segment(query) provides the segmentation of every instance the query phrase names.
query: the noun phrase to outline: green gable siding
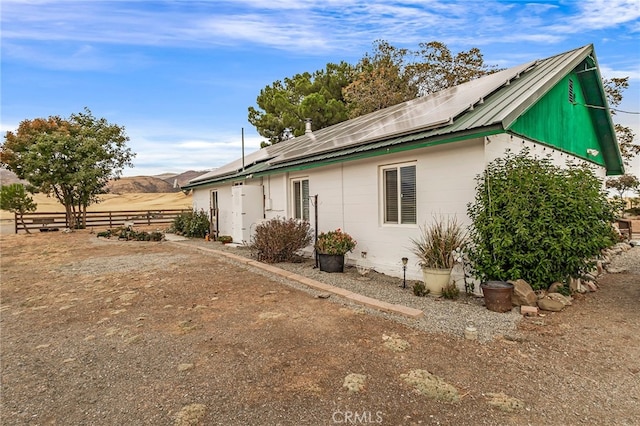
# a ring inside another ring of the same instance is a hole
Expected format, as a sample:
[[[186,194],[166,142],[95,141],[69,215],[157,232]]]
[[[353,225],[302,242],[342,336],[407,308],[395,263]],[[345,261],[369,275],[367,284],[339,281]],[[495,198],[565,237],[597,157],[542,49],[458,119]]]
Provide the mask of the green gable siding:
[[[587,159],[605,167],[602,150],[589,108],[585,106],[586,102],[582,85],[579,76],[572,72],[564,78],[526,112],[516,120],[508,130],[522,136],[551,146],[579,157]],[[570,79],[573,85],[574,102],[569,102]],[[592,149],[598,151],[598,156],[587,155],[587,149]]]

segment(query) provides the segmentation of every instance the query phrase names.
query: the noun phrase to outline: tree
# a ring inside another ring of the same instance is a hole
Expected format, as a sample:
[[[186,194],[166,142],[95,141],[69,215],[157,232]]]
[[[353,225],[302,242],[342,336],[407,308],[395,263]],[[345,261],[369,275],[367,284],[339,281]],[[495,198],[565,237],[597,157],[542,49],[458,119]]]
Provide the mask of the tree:
[[[27,233],[31,233],[25,224],[23,215],[28,212],[32,212],[36,210],[37,205],[32,198],[27,192],[23,184],[16,183],[9,185],[4,185],[0,187],[0,209],[9,211],[17,215]]]
[[[249,107],[248,121],[255,126],[259,134],[269,140],[262,145],[275,144],[293,137],[303,135],[305,131],[305,119],[311,119],[313,129],[320,129],[343,121],[348,118],[346,105],[342,95],[342,88],[349,84],[352,78],[352,67],[344,61],[338,64],[328,63],[325,69],[316,71],[312,74],[307,72],[277,81],[261,90],[257,98],[257,108]]]
[[[635,155],[640,154],[640,146],[633,143],[635,136],[631,128],[615,123],[614,127],[624,164],[628,166]],[[603,79],[603,85],[610,107],[617,107],[623,100],[623,93],[628,87],[628,77],[619,78]],[[613,117],[616,113],[615,108],[611,108],[611,113]]]
[[[444,43],[435,41],[419,44],[419,49],[414,51],[395,47],[383,40],[379,40],[374,43],[374,54],[365,54],[356,67],[356,76],[353,82],[344,89],[344,97],[348,104],[351,118],[392,106],[396,104],[458,85],[496,71],[496,67],[486,65],[481,52],[477,47],[453,55]]]
[[[415,52],[418,58],[411,66],[417,82],[421,96],[440,91],[444,89],[458,85],[497,71],[498,67],[486,65],[481,51],[474,47],[467,51],[461,51],[454,55],[444,43],[436,41],[426,43],[419,43],[419,50]]]
[[[382,39],[374,42],[374,50],[372,54],[366,53],[356,66],[356,77],[351,83],[343,89],[343,94],[349,110],[349,117],[353,118],[413,99],[418,96],[418,87],[410,68],[407,63],[408,49],[398,49]]]
[[[611,178],[606,181],[606,187],[617,191],[619,195],[620,207],[621,212],[621,217],[624,217],[624,215],[626,204],[624,200],[624,194],[628,191],[637,191],[640,187],[640,181],[636,176],[629,174],[625,174],[615,178]]]
[[[41,192],[56,197],[65,208],[67,222],[69,227],[85,226],[86,209],[90,204],[98,202],[98,195],[105,192],[105,186],[109,180],[120,178],[123,167],[132,165],[131,161],[135,154],[125,145],[128,140],[123,127],[108,123],[104,118],[98,119],[94,117],[86,107],[83,113],[72,114],[67,120],[57,116],[22,121],[16,132],[6,132],[5,141],[0,148],[0,162],[19,177],[29,182],[28,190],[32,192]]]

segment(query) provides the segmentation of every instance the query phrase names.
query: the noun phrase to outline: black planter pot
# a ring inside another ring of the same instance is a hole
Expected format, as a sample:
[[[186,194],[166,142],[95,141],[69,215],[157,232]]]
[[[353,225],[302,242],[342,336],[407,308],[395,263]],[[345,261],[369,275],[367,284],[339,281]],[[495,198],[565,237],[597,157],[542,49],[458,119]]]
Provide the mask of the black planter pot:
[[[319,258],[319,267],[321,271],[333,273],[334,272],[344,272],[344,255],[336,255],[322,254],[318,254]]]
[[[489,310],[502,313],[511,311],[512,307],[512,296],[514,287],[513,284],[501,281],[488,281],[480,285],[484,296],[486,306]]]

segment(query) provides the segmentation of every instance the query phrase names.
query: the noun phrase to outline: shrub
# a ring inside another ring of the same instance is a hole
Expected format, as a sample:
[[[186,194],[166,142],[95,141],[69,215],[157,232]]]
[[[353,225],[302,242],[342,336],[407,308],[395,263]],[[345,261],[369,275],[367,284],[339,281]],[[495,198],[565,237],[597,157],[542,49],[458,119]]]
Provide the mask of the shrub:
[[[230,243],[234,240],[233,239],[231,236],[227,235],[221,235],[217,237],[216,240],[224,244]]]
[[[294,261],[297,252],[308,245],[312,242],[313,236],[311,232],[310,225],[307,221],[301,221],[294,219],[274,218],[257,226],[250,246],[253,255],[257,260],[269,263],[286,262]]]
[[[172,226],[175,233],[183,236],[197,238],[204,238],[209,231],[210,227],[210,222],[207,213],[202,210],[197,211],[193,210],[191,211],[183,212],[175,218]]]
[[[340,228],[334,231],[322,232],[318,237],[315,247],[318,253],[332,255],[344,255],[354,249],[357,243],[349,234],[344,232]]]
[[[116,237],[120,240],[133,241],[162,241],[164,238],[164,233],[157,231],[148,232],[146,231],[136,231],[130,228],[126,227],[119,227],[96,233],[96,236],[106,238]]]
[[[587,272],[593,265],[592,259],[599,254],[600,250],[613,244],[615,240],[612,224],[615,217],[612,207],[608,202],[601,182],[586,165],[568,164],[566,168],[555,167],[548,158],[540,159],[532,158],[527,149],[518,154],[508,152],[504,158],[497,159],[488,165],[484,173],[476,177],[477,182],[475,200],[468,205],[468,214],[472,220],[471,243],[468,254],[478,279],[513,280],[521,278],[531,284],[534,289],[546,289],[550,283],[580,276]]]
[[[446,299],[448,299],[455,300],[459,298],[460,291],[456,285],[452,283],[448,283],[442,290],[442,296]]]
[[[423,282],[419,281],[420,282],[416,282],[413,286],[413,294],[419,297],[424,297],[428,295],[429,291],[430,290],[426,288],[426,286]]]

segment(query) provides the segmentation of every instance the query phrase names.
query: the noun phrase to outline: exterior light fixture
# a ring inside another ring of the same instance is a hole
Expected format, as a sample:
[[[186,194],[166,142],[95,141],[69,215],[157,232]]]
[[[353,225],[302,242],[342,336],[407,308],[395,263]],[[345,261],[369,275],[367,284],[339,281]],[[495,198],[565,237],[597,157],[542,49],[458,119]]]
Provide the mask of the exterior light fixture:
[[[407,257],[404,257],[400,260],[402,261],[403,275],[403,284],[402,288],[406,288],[406,271],[407,267],[408,259]]]

